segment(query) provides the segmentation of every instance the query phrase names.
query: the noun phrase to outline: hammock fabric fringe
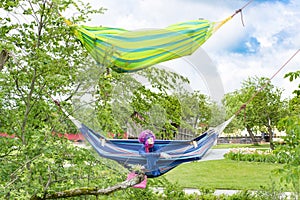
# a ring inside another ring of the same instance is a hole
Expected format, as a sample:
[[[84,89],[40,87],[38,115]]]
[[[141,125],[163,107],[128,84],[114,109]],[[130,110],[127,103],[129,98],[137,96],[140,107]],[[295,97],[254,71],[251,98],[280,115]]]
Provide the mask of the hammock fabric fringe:
[[[80,26],[76,26],[75,30],[75,34],[89,53],[100,65],[109,67],[118,72],[134,72],[154,65],[166,61],[189,55],[190,55],[195,51],[219,28],[233,17],[233,15],[220,22],[212,22],[202,19],[183,22],[172,25],[162,29],[150,29],[131,31],[119,28],[100,27]],[[71,23],[66,20],[69,25]]]
[[[193,161],[201,160],[206,153],[217,141],[218,136],[231,121],[233,117],[218,126],[210,129],[206,132],[192,140],[156,140],[154,144],[159,146],[162,152],[169,154],[171,158],[164,158],[160,157],[156,162],[157,169],[154,170],[160,170],[160,174],[154,176],[151,170],[145,169],[145,174],[150,178],[162,175],[180,164]],[[73,117],[69,115],[68,116],[77,127],[85,138],[100,156],[113,160],[130,169],[135,165],[147,166],[147,159],[139,154],[139,150],[142,145],[137,140],[131,139],[107,139],[102,135],[94,131]]]

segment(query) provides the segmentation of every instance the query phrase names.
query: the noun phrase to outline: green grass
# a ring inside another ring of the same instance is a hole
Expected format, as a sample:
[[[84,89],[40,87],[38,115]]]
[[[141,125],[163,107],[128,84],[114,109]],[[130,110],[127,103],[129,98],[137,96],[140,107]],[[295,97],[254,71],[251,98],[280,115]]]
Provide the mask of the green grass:
[[[262,189],[259,187],[263,186],[267,187],[271,185],[272,181],[278,182],[280,179],[270,172],[277,168],[282,167],[278,164],[263,163],[251,162],[241,162],[228,160],[217,160],[211,161],[195,162],[183,164],[172,170],[164,175],[170,182],[175,183],[177,182],[181,187],[186,188],[211,188],[218,189],[255,190]]]
[[[219,149],[234,148],[252,148],[263,149],[267,148],[268,149],[270,148],[270,144],[268,143],[264,143],[266,144],[260,144],[256,145],[250,144],[220,144],[213,146],[213,149]]]

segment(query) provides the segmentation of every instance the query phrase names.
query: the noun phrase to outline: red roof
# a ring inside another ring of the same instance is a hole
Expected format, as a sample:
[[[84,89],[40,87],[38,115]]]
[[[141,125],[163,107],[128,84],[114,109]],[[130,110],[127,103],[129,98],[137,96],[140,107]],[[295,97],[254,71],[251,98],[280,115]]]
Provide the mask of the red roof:
[[[58,134],[59,138],[60,137],[64,136],[66,139],[73,141],[77,141],[84,140],[84,138],[82,134]],[[0,133],[0,137],[13,138],[15,138],[15,135],[14,134],[10,135],[6,133]]]
[[[68,139],[69,140],[74,141],[78,141],[82,140],[83,142],[84,138],[82,134],[64,134],[64,137]]]
[[[10,135],[6,133],[0,133],[0,137],[14,138],[15,138],[15,135],[14,134]]]

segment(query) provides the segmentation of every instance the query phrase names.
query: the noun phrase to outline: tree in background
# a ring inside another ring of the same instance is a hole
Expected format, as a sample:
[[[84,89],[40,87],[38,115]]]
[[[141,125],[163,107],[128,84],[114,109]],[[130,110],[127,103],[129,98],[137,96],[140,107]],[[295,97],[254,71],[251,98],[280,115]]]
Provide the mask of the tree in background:
[[[212,117],[212,111],[211,104],[213,104],[207,96],[197,91],[193,93],[185,93],[179,94],[179,96],[182,106],[182,116],[183,120],[182,127],[195,132],[198,134],[201,133],[206,130],[209,126],[213,125],[215,125],[210,123],[210,121]]]
[[[263,78],[254,77],[246,80],[242,83],[242,88],[232,93],[226,94],[223,103],[227,110],[227,113],[235,113],[239,111],[241,106],[247,103],[245,109],[237,115],[236,120],[234,124],[236,129],[245,128],[249,134],[254,144],[258,144],[255,138],[255,133],[260,132],[267,131],[270,137],[270,146],[273,150],[273,145],[272,141],[273,133],[278,121],[286,114],[285,104],[281,99],[281,95],[282,91],[271,84],[269,79]],[[256,95],[253,97],[254,93]]]
[[[100,80],[97,87],[95,104],[97,113],[97,118],[101,119],[100,126],[104,132],[113,132],[117,133],[124,132],[127,126],[137,125],[144,128],[153,130],[160,139],[173,139],[178,131],[177,128],[184,126],[190,119],[185,118],[186,108],[190,108],[196,106],[198,110],[193,110],[194,118],[201,110],[203,117],[207,115],[208,109],[204,108],[205,98],[199,94],[188,92],[183,86],[190,81],[176,73],[160,68],[149,68],[133,74],[120,74],[109,70],[100,75]],[[192,105],[185,99],[195,99]],[[133,113],[137,113],[140,117],[132,117]],[[195,126],[195,121],[191,121],[191,126]],[[198,101],[196,98],[198,95]],[[201,108],[201,102],[203,105]]]

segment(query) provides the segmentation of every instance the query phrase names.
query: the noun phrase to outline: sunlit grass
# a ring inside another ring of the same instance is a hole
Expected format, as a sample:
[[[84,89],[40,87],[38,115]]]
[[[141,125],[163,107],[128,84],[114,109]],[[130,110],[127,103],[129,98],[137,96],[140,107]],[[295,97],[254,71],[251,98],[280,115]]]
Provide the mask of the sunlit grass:
[[[213,149],[219,149],[234,148],[251,148],[264,149],[268,149],[270,148],[270,144],[269,143],[266,143],[262,144],[255,145],[251,144],[218,144],[213,147]]]
[[[172,170],[164,175],[168,180],[174,183],[177,182],[181,187],[186,188],[203,188],[226,189],[236,189],[240,190],[244,189],[251,190],[257,190],[261,188],[261,186],[267,187],[271,185],[272,181],[278,182],[279,178],[272,173],[272,170],[282,167],[278,164],[263,163],[251,162],[242,162],[227,160],[216,160],[212,161],[195,162],[183,164]]]

